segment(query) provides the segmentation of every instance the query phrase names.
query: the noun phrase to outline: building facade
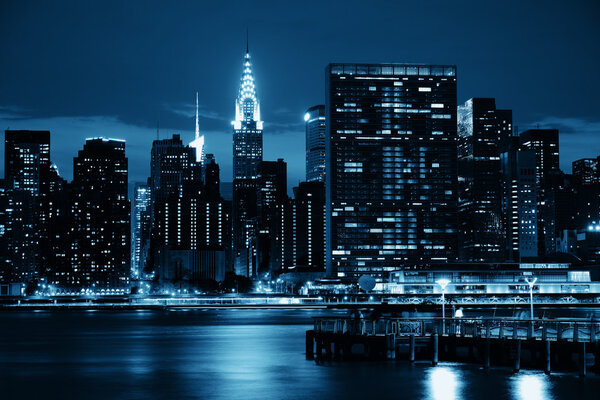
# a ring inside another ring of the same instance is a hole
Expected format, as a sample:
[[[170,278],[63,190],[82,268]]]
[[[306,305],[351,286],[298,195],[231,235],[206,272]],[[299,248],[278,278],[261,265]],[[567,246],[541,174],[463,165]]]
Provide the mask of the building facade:
[[[505,150],[501,155],[502,191],[502,207],[506,232],[506,249],[507,259],[515,262],[538,257],[537,214],[536,156],[532,150],[522,150],[519,145],[518,138],[513,136]]]
[[[449,66],[391,64],[330,64],[326,69],[326,116],[327,130],[326,197],[327,271],[330,276],[353,280],[365,273],[384,280],[389,272],[406,264],[425,261],[446,262],[455,260],[457,256],[457,168],[456,67]]]
[[[4,243],[6,247],[1,250],[6,255],[4,260],[6,273],[4,274],[9,281],[25,282],[39,277],[41,272],[46,268],[49,256],[48,235],[48,230],[50,183],[51,168],[50,163],[50,131],[19,131],[5,130],[5,170],[6,222],[4,235],[5,239]]]
[[[132,253],[131,257],[132,271],[132,279],[138,279],[142,278],[150,242],[151,222],[151,194],[150,185],[143,183],[136,183],[134,187],[134,191],[132,229]]]
[[[500,148],[512,134],[512,119],[508,120],[507,115],[498,116],[494,98],[473,98],[458,107],[458,170],[459,192],[459,259],[468,262],[483,262],[504,261],[506,257],[505,247],[505,229],[503,225],[501,197]]]
[[[324,182],[318,181],[301,182],[298,187],[294,187],[293,215],[293,261],[290,269],[303,272],[325,272],[325,214],[326,210],[325,203],[325,186]]]
[[[306,181],[325,181],[325,131],[326,127],[325,114],[325,105],[318,105],[308,109],[305,114],[304,118],[305,122],[306,148]]]
[[[523,149],[533,151],[536,156],[536,181],[538,200],[538,255],[540,257],[552,254],[556,251],[556,239],[557,235],[556,228],[556,206],[554,196],[555,192],[558,188],[553,185],[556,181],[551,178],[559,171],[559,132],[555,129],[530,129],[520,134],[520,144]]]
[[[130,238],[130,203],[128,199],[128,161],[125,155],[125,142],[121,140],[100,138],[87,139],[83,148],[74,159],[73,199],[72,210],[74,229],[71,242],[72,246],[71,267],[72,265],[71,285],[80,288],[95,288],[99,290],[104,288],[125,290],[129,286],[130,272],[131,243]]]

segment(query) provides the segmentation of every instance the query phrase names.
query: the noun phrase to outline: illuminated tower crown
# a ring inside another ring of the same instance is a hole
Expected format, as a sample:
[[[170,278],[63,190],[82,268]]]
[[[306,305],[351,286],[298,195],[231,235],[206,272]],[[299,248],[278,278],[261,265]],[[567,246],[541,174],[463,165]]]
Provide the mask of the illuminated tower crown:
[[[256,91],[254,77],[252,71],[252,67],[249,56],[248,47],[244,59],[240,90],[236,102],[236,120],[233,122],[235,129],[241,129],[242,121],[249,122],[256,122],[256,129],[262,129],[262,121],[260,121],[260,105],[256,95]]]

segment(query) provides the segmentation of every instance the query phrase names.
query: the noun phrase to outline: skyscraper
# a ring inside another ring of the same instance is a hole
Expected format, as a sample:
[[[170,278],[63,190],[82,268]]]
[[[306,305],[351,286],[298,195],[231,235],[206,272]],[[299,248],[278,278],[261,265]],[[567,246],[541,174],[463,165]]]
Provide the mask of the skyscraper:
[[[318,105],[308,109],[305,115],[306,149],[306,181],[325,181],[325,131],[326,127],[325,116],[325,105]]]
[[[301,182],[298,187],[294,187],[293,214],[293,260],[291,268],[299,271],[322,272],[325,270],[325,183],[317,180],[312,182]]]
[[[232,123],[233,127],[233,243],[235,262],[235,270],[238,275],[253,276],[257,273],[256,250],[257,220],[258,166],[263,156],[263,123],[260,118],[260,105],[257,98],[250,56],[247,47],[243,65],[243,70],[240,87],[235,106],[235,119]]]
[[[520,134],[520,144],[523,149],[530,150],[534,152],[536,156],[536,177],[538,212],[538,256],[543,256],[551,254],[555,252],[555,239],[557,232],[555,232],[555,211],[554,190],[552,176],[559,171],[559,132],[555,129],[530,129]]]
[[[151,194],[149,185],[142,183],[136,183],[134,189],[133,211],[132,232],[132,254],[131,258],[132,270],[132,277],[139,279],[142,275],[146,257],[145,253],[147,252],[150,238],[150,224],[151,216],[150,212],[151,200]]]
[[[194,148],[184,145],[179,134],[175,134],[169,139],[162,139],[153,141],[151,153],[151,172],[150,181],[151,187],[152,205],[165,198],[171,193],[180,191],[182,185],[185,180],[190,179],[191,170],[190,168],[196,157]]]
[[[600,183],[600,171],[598,163],[599,158],[582,158],[584,159],[579,159],[572,162],[572,171],[574,183],[577,185],[587,185],[596,183]]]
[[[38,276],[40,271],[44,269],[48,255],[48,229],[50,178],[50,131],[16,131],[6,130],[5,135],[5,185],[7,206],[6,210],[5,243],[7,248],[2,250],[7,256],[10,272],[6,274],[9,280],[18,281],[28,281]]]
[[[327,233],[327,270],[329,275],[354,279],[363,274],[372,274],[381,279],[387,279],[389,272],[407,264],[454,261],[457,255],[457,177],[456,68],[451,66],[391,64],[330,64],[326,70],[326,112],[327,134],[326,147]]]
[[[258,175],[259,187],[257,203],[258,239],[258,273],[276,273],[282,270],[285,257],[286,247],[286,233],[285,225],[286,209],[289,203],[287,193],[287,165],[281,158],[276,161],[262,161],[258,167]],[[291,249],[291,242],[289,248]]]
[[[507,259],[516,262],[520,262],[524,260],[538,257],[537,189],[536,180],[536,157],[533,151],[520,149],[518,136],[514,136],[508,139],[505,151],[501,153],[502,193],[503,218],[506,231],[506,241]]]
[[[459,194],[459,257],[462,261],[473,262],[493,262],[504,261],[506,257],[505,246],[505,229],[502,218],[501,192],[500,149],[512,134],[512,122],[509,111],[500,116],[493,98],[473,98],[458,107],[458,160]]]
[[[129,283],[130,273],[130,203],[127,197],[128,191],[128,161],[125,155],[125,142],[117,139],[94,138],[87,139],[83,148],[74,159],[74,178],[73,182],[74,200],[72,211],[75,229],[72,242],[73,255],[71,263],[73,267],[72,285],[80,288],[113,289],[125,290]]]
[[[549,180],[550,171],[559,169],[559,132],[555,129],[531,129],[520,133],[520,142],[523,149],[531,150],[535,152],[536,156],[536,180],[538,187],[538,194],[543,195],[544,190]]]

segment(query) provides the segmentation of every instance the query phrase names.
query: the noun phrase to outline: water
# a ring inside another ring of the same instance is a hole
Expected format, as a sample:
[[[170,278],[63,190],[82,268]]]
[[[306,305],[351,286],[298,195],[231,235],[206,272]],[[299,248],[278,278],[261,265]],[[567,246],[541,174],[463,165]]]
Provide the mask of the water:
[[[0,399],[299,399],[478,399],[596,399],[600,389],[600,378],[591,374],[584,379],[572,374],[555,374],[548,376],[539,372],[522,372],[516,375],[505,369],[482,370],[476,366],[442,363],[434,368],[423,362],[412,367],[406,361],[368,362],[331,362],[320,365],[304,358],[305,332],[317,310],[195,310],[191,311],[129,311],[101,312],[77,311],[9,312],[0,313]]]

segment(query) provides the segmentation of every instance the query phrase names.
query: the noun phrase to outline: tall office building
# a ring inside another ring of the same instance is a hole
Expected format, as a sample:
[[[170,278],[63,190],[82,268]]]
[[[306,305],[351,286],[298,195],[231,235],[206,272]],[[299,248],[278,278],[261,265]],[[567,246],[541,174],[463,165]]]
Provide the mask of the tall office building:
[[[235,119],[232,123],[233,127],[233,248],[235,260],[235,271],[238,275],[253,276],[257,274],[257,252],[256,248],[257,222],[258,166],[263,156],[263,123],[260,118],[260,105],[257,98],[250,56],[247,47],[243,65],[243,70],[240,87],[235,106]]]
[[[129,283],[130,273],[130,203],[127,197],[128,191],[128,161],[125,154],[125,142],[121,140],[100,138],[87,139],[83,148],[74,159],[74,175],[73,184],[74,200],[72,208],[74,227],[72,246],[73,253],[71,262],[73,269],[72,286],[86,288],[125,290]]]
[[[258,166],[258,180],[257,219],[258,229],[257,240],[258,274],[271,273],[277,273],[283,269],[286,251],[286,239],[290,236],[286,229],[286,211],[288,207],[287,184],[287,165],[281,158],[276,161],[261,161]]]
[[[325,183],[320,181],[315,181],[311,182],[301,182],[298,187],[294,187],[293,214],[293,260],[290,269],[299,271],[320,272],[325,272]]]
[[[144,270],[150,238],[150,224],[151,216],[150,212],[151,206],[151,192],[148,184],[140,183],[136,183],[134,187],[133,212],[132,229],[132,252],[131,257],[132,271],[132,278],[137,279],[141,278]]]
[[[325,181],[325,141],[326,137],[325,132],[326,128],[325,113],[325,105],[318,105],[308,109],[304,117],[305,121],[306,147],[306,181]]]
[[[503,186],[502,203],[507,242],[506,243],[507,259],[516,262],[538,257],[537,191],[536,178],[536,157],[533,151],[520,149],[518,137],[514,136],[509,139],[505,150],[501,155],[502,188]]]
[[[579,159],[572,162],[572,172],[574,184],[579,185],[586,185],[598,183],[600,182],[600,171],[598,163],[599,158],[582,158],[584,159]]]
[[[170,193],[180,191],[183,182],[190,179],[191,167],[196,158],[195,149],[188,146],[184,145],[179,134],[175,134],[169,139],[162,139],[153,141],[151,153],[151,165],[150,188],[153,204],[167,197]]]
[[[326,70],[326,112],[327,134],[326,147],[327,233],[327,270],[329,275],[354,279],[363,274],[371,274],[380,279],[387,279],[389,272],[407,264],[454,261],[457,255],[457,169],[456,68],[451,66],[390,64],[330,64]]]
[[[531,129],[521,133],[520,138],[521,148],[534,151],[536,155],[536,180],[540,196],[549,182],[549,175],[551,171],[559,169],[559,132],[555,129]]]
[[[5,185],[5,180],[0,178],[0,282],[8,282],[12,271],[12,265],[11,258],[9,251],[9,238],[7,234],[9,227],[9,207],[8,194]]]
[[[505,227],[503,227],[501,197],[500,147],[506,143],[512,134],[512,121],[508,111],[499,117],[494,98],[473,98],[458,107],[458,170],[459,192],[459,259],[468,262],[496,262],[505,260]]]
[[[7,205],[6,212],[5,242],[6,248],[2,249],[10,266],[10,271],[7,275],[8,280],[17,281],[28,281],[38,276],[40,271],[45,269],[48,253],[48,235],[50,159],[50,131],[19,131],[5,130],[5,185]]]
[[[536,181],[538,201],[538,255],[541,257],[554,253],[556,249],[555,240],[557,235],[556,228],[555,206],[554,193],[557,188],[552,184],[556,181],[550,178],[559,170],[559,134],[557,129],[532,129],[523,132],[520,136],[520,144],[523,149],[533,151],[536,156]]]

